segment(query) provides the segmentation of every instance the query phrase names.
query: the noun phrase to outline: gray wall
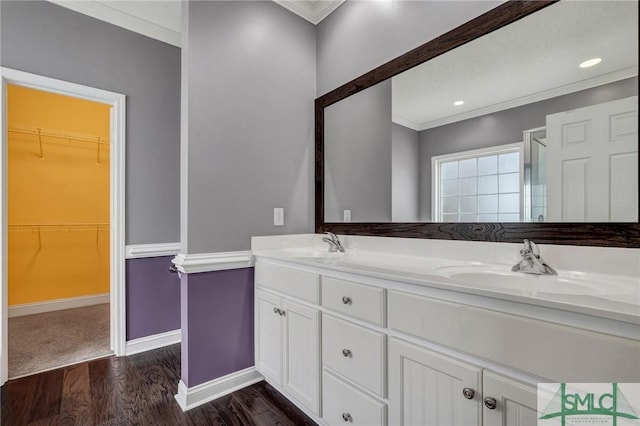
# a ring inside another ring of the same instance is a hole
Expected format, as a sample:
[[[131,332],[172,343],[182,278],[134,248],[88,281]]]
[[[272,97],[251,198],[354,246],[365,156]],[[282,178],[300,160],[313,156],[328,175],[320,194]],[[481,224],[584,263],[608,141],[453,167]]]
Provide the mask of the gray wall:
[[[391,139],[392,151],[392,222],[413,222],[419,220],[419,179],[420,173],[419,168],[420,164],[419,145],[419,132],[394,123],[392,123],[392,135]]]
[[[351,210],[352,222],[371,222],[390,221],[391,215],[391,82],[388,80],[325,108],[325,222],[343,222],[343,209]]]
[[[172,242],[179,240],[179,210],[180,49],[72,11],[48,2],[32,1],[4,1],[0,2],[1,10],[1,50],[0,62],[2,66],[120,93],[126,95],[126,240],[127,244]]]
[[[317,96],[322,95],[384,63],[432,39],[499,5],[502,1],[367,1],[349,0],[343,4],[317,26]]]
[[[638,94],[638,78],[632,78],[597,87],[507,110],[427,130],[420,132],[420,195],[420,211],[421,221],[431,221],[431,157],[435,156],[517,142],[521,142],[524,130],[546,126],[546,115],[636,95]]]
[[[186,184],[188,195],[183,206],[182,242],[188,253],[229,251],[249,249],[251,235],[263,235],[313,232],[313,153],[315,77],[315,26],[273,2],[253,1],[216,2],[191,2],[188,6],[188,28],[182,34],[186,37],[185,77],[183,95],[187,96],[183,111],[183,119],[187,126],[182,142],[184,171],[183,192]],[[285,227],[273,227],[273,207],[285,207]]]

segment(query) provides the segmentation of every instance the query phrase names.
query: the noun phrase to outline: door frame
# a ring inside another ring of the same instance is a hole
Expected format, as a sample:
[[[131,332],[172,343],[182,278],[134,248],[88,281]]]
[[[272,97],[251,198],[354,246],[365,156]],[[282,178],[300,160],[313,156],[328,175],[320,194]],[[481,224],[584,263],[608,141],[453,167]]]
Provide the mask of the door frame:
[[[1,254],[0,269],[1,288],[0,297],[0,386],[8,380],[8,286],[7,263],[7,134],[7,83],[111,105],[110,152],[110,347],[117,356],[125,355],[126,336],[125,293],[125,118],[126,95],[3,67],[0,67],[0,116],[2,120],[2,143],[0,151],[0,197],[1,203],[0,214],[1,218],[0,235]]]

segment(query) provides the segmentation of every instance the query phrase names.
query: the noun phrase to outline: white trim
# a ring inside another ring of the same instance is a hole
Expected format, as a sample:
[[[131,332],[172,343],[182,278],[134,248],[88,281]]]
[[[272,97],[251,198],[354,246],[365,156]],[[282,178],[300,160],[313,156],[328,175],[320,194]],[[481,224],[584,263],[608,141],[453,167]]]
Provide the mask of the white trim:
[[[104,293],[102,294],[90,295],[37,302],[24,304],[14,305],[8,307],[8,316],[9,318],[36,314],[74,308],[110,303],[110,293]]]
[[[0,318],[0,386],[8,379],[8,358],[6,349],[8,344],[7,329],[8,312],[7,301],[7,245],[6,229],[7,225],[6,194],[7,183],[6,168],[7,157],[6,85],[13,84],[101,103],[111,105],[110,164],[110,271],[111,349],[118,355],[124,355],[126,339],[125,265],[125,143],[126,97],[122,94],[2,67],[0,73],[2,101],[0,105],[0,115],[2,119],[2,145],[0,167],[0,178],[3,183],[0,187],[2,207],[0,233],[2,248],[0,268],[0,276],[2,280],[2,291],[0,295],[0,306],[2,310]]]
[[[253,266],[253,258],[250,250],[245,251],[241,251],[197,254],[186,254],[180,253],[171,261],[181,273],[195,273],[217,271],[222,270],[246,268]]]
[[[625,69],[602,75],[541,92],[500,103],[487,106],[463,113],[423,123],[417,123],[394,116],[392,118],[393,122],[409,128],[416,131],[421,131],[481,116],[557,97],[603,85],[629,78],[634,77],[638,75],[638,66]]]
[[[191,409],[211,401],[235,391],[259,382],[265,379],[256,371],[255,367],[250,367],[190,388],[189,389],[181,379],[178,386],[178,392],[174,397],[183,411],[187,411]]]
[[[126,346],[125,353],[127,356],[155,349],[182,342],[181,341],[181,329],[170,331],[127,341]]]
[[[181,32],[174,30],[162,25],[141,18],[111,7],[104,2],[90,1],[85,0],[81,1],[47,0],[53,3],[66,8],[100,20],[111,24],[178,47],[181,47]]]
[[[127,245],[125,249],[126,255],[126,259],[146,258],[151,257],[170,256],[178,254],[181,249],[181,245],[178,241],[173,243],[143,244],[131,245]]]
[[[315,25],[319,24],[319,23],[342,4],[343,4],[345,0],[304,1],[296,0],[272,0],[276,3]]]

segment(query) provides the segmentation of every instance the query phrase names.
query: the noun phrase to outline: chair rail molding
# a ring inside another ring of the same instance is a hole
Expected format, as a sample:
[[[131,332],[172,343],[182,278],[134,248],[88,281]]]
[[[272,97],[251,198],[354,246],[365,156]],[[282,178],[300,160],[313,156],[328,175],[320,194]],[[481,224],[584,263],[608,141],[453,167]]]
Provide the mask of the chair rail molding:
[[[250,250],[244,251],[237,251],[210,253],[188,254],[178,253],[172,261],[178,271],[185,274],[218,271],[223,270],[248,268],[253,266],[253,258]]]
[[[173,242],[171,243],[138,244],[131,245],[127,245],[125,251],[126,255],[126,259],[146,258],[151,257],[174,256],[180,252],[181,246],[180,242]]]

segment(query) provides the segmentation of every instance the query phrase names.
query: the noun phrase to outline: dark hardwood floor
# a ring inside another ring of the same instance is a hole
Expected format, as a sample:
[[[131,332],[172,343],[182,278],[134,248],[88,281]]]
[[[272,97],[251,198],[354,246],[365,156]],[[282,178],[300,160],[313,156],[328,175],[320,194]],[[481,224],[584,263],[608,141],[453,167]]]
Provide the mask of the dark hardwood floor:
[[[180,345],[167,347],[127,357],[109,357],[9,381],[1,389],[1,425],[222,425],[316,425],[313,421],[264,381],[183,413],[174,398],[180,376]]]

